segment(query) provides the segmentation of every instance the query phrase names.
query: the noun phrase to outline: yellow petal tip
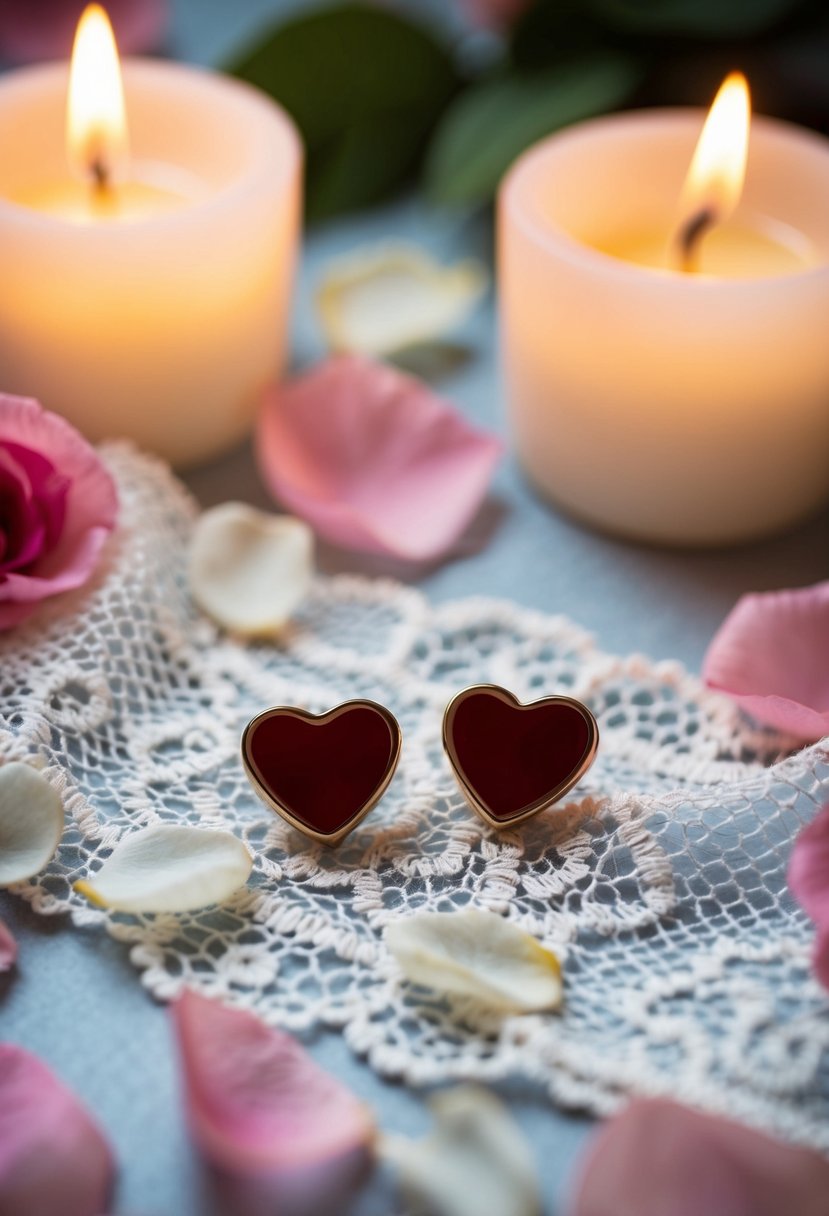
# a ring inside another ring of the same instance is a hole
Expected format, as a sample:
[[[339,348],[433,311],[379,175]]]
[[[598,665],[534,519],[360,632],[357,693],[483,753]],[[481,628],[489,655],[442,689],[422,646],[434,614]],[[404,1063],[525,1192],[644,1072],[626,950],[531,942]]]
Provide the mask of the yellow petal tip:
[[[91,903],[98,908],[104,908],[108,905],[101,897],[91,883],[85,880],[78,880],[73,885],[73,890],[82,895]]]

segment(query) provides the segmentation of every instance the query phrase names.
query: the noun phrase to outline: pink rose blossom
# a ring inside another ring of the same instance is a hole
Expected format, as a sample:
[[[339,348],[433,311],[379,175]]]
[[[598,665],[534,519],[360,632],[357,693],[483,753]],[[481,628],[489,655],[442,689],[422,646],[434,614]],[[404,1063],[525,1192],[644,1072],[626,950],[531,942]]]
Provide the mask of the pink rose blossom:
[[[75,29],[88,0],[3,0],[0,4],[0,55],[17,62],[30,62],[49,59],[68,59],[71,53]],[[167,0],[105,0],[105,7],[112,22],[120,52],[126,54],[156,49],[162,40],[167,21]]]
[[[7,629],[28,617],[42,600],[82,585],[93,571],[106,538],[115,526],[118,505],[115,484],[92,447],[63,418],[43,410],[35,400],[0,395],[0,629]]]

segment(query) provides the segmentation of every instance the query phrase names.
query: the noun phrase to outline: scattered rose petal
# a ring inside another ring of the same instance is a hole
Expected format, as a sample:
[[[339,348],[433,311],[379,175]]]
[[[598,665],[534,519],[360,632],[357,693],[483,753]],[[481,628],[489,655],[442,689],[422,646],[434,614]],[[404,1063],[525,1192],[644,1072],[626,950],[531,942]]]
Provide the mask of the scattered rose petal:
[[[203,1153],[215,1164],[235,1175],[293,1171],[312,1164],[318,1169],[336,1157],[367,1147],[374,1135],[370,1112],[342,1084],[320,1068],[294,1038],[279,1030],[271,1029],[251,1013],[228,1007],[187,990],[172,1007],[182,1064],[187,1105],[192,1132]]]
[[[399,1169],[403,1188],[417,1201],[442,1216],[536,1216],[541,1210],[536,1170],[531,1152],[521,1132],[501,1102],[487,1090],[472,1085],[455,1087],[437,1094],[428,1102],[438,1122],[435,1130],[422,1140],[413,1141],[400,1137],[385,1137],[381,1144],[381,1154]]]
[[[664,1099],[637,1100],[597,1132],[581,1166],[575,1201],[569,1216],[795,1216],[826,1216],[829,1193],[829,1163],[818,1154],[805,1149],[791,1147],[729,1120],[705,1115]]]
[[[77,431],[60,416],[43,410],[35,400],[0,395],[0,628],[7,629],[28,617],[42,600],[85,584],[96,566],[103,544],[116,522],[118,503],[114,482],[95,451]]]
[[[27,62],[45,59],[68,59],[71,52],[75,29],[88,0],[3,0],[0,22],[0,53],[17,62]],[[162,40],[167,21],[167,0],[106,0],[105,7],[113,25],[119,49],[123,55],[157,49]]]
[[[478,26],[504,31],[509,29],[531,5],[532,0],[462,0],[462,5],[472,23]]]
[[[387,356],[444,336],[461,323],[482,296],[487,280],[483,265],[473,261],[465,261],[446,268],[417,246],[385,243],[369,249],[363,249],[333,263],[320,286],[317,301],[326,339],[334,351],[377,356]]]
[[[11,932],[2,920],[0,920],[0,973],[9,971],[15,964],[17,957],[17,944]]]
[[[793,847],[788,869],[788,884],[793,894],[809,917],[819,928],[829,930],[829,805],[822,808],[811,823],[800,832]]]
[[[813,963],[816,976],[825,987],[829,988],[829,804],[820,811],[812,822],[799,833],[793,848],[788,869],[788,884],[794,896],[818,929],[813,956]]]
[[[0,767],[0,888],[31,878],[45,868],[56,852],[63,831],[64,813],[61,797],[40,772],[26,764],[14,761]]]
[[[189,580],[191,592],[198,605],[224,628],[250,638],[273,636],[279,633],[309,591],[313,575],[313,534],[306,524],[290,517],[264,513],[241,503],[230,502],[202,513],[195,527],[190,549]]]
[[[273,389],[260,412],[257,431],[258,457],[264,480],[273,494],[325,538],[341,547],[417,560],[431,560],[446,552],[465,530],[481,504],[502,447],[496,438],[475,428],[423,384],[397,370],[356,356],[342,356],[328,360],[309,373]]]
[[[740,599],[711,642],[703,664],[703,675],[708,686],[730,695],[739,705],[760,721],[805,741],[815,741],[829,734],[829,581],[808,588],[747,595]]]
[[[559,1009],[562,1002],[561,968],[558,958],[529,935],[499,916],[486,911],[470,909],[461,912],[419,913],[388,924],[385,933],[386,944],[408,979],[413,983],[458,996],[468,997],[502,1011],[522,1012]]]
[[[37,1057],[12,1044],[0,1044],[0,1213],[7,1216],[98,1216],[106,1210],[115,1177],[112,1153],[102,1133],[80,1102]]]
[[[75,883],[75,888],[97,906],[128,913],[173,913],[191,911],[224,901],[246,883],[252,868],[252,858],[244,844],[229,832],[166,824],[158,824],[130,833],[122,839],[100,869],[90,879]]]

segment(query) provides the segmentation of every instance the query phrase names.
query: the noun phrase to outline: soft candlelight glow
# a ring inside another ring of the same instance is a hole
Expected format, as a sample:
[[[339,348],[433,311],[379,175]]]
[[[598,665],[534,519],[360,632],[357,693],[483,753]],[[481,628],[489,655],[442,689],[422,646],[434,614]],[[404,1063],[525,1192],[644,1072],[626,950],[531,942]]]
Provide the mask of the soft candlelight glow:
[[[79,22],[75,39],[70,70],[67,115],[67,151],[70,165],[77,174],[103,188],[119,177],[123,177],[128,157],[128,136],[124,95],[119,59],[112,27],[104,9],[99,4],[89,4]]]
[[[723,82],[710,109],[694,153],[681,198],[681,218],[677,231],[676,242],[680,251],[683,269],[693,269],[699,242],[706,232],[730,217],[739,203],[742,193],[747,162],[751,107],[748,84],[742,72],[732,72]]]

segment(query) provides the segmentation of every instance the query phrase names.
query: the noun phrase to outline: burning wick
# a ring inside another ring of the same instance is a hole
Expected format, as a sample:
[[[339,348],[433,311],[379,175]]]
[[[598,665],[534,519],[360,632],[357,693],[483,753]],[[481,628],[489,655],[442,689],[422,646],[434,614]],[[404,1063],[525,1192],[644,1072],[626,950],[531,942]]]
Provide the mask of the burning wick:
[[[113,199],[117,183],[127,177],[129,154],[125,103],[119,60],[112,28],[105,11],[97,4],[89,4],[79,23],[71,60],[67,112],[67,149],[70,164],[76,175],[90,183],[98,200]]]
[[[695,215],[691,216],[677,234],[676,243],[680,268],[685,273],[696,273],[701,243],[706,234],[713,228],[717,226],[719,219],[718,215],[710,208],[703,208]]]
[[[683,272],[693,273],[697,270],[701,243],[710,231],[727,220],[738,206],[742,193],[747,160],[750,119],[750,99],[747,81],[741,73],[735,71],[727,77],[720,88],[708,114],[693,156],[681,197],[680,218],[672,244],[676,263]]]

